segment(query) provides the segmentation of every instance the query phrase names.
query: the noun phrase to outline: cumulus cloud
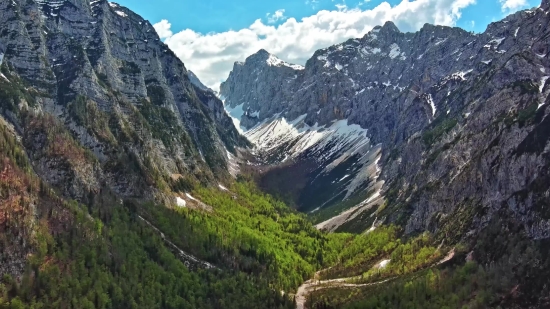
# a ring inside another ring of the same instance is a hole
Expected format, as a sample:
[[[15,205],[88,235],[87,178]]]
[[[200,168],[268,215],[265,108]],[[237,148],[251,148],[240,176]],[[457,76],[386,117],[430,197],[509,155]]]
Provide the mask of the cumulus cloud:
[[[503,11],[510,11],[519,9],[527,6],[527,0],[499,0]]]
[[[170,23],[166,20],[162,20],[158,23],[157,23],[154,25],[153,26],[156,31],[161,39],[164,39],[172,36],[173,34],[173,32],[171,30],[171,23]]]
[[[359,8],[352,9],[341,7],[333,11],[322,10],[311,16],[300,19],[289,18],[279,25],[266,24],[259,19],[246,28],[218,33],[202,34],[189,29],[170,35],[171,31],[168,22],[164,20],[154,26],[161,37],[166,38],[165,42],[178,56],[207,86],[217,90],[220,82],[226,79],[235,61],[243,61],[247,57],[262,48],[289,62],[303,65],[317,49],[324,48],[344,41],[350,38],[361,37],[377,25],[381,25],[388,21],[393,21],[403,31],[416,31],[426,23],[453,26],[460,19],[462,10],[475,3],[476,0],[403,0],[399,4],[392,6],[386,1],[371,9],[363,10]],[[280,16],[284,16],[284,10]]]
[[[285,9],[280,9],[276,11],[272,14],[268,13],[266,15],[268,22],[268,23],[272,24],[277,22],[279,21],[286,20],[287,18],[285,15],[284,17]]]

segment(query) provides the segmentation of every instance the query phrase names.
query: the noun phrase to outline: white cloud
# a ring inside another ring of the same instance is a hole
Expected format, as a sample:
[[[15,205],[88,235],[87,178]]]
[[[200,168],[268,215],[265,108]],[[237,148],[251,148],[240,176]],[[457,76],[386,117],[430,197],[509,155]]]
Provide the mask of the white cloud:
[[[268,22],[268,23],[272,24],[277,22],[279,21],[286,20],[287,18],[285,15],[284,17],[285,9],[280,9],[276,11],[272,14],[268,13],[266,15]]]
[[[242,61],[248,56],[263,48],[288,62],[302,65],[314,54],[315,50],[339,43],[351,38],[363,36],[376,25],[380,25],[389,20],[394,21],[401,31],[416,31],[426,23],[454,26],[461,15],[461,10],[473,4],[477,0],[403,0],[399,4],[392,6],[386,2],[368,10],[342,8],[332,11],[322,10],[311,16],[303,18],[299,21],[294,18],[289,18],[278,26],[263,23],[260,18],[247,28],[217,33],[203,34],[187,29],[169,36],[170,29],[165,27],[170,24],[164,20],[154,26],[166,38],[165,42],[201,80],[207,86],[217,90],[220,82],[226,79],[235,61]]]
[[[527,6],[527,0],[499,0],[503,11],[511,11],[519,9]]]
[[[172,36],[173,34],[171,30],[171,23],[170,23],[166,20],[162,20],[158,23],[157,23],[154,25],[153,26],[161,39],[164,39]]]

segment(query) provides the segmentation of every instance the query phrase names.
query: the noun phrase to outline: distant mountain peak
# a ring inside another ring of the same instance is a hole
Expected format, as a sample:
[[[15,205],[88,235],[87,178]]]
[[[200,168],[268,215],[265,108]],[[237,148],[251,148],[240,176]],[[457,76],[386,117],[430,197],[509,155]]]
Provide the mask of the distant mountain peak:
[[[251,63],[258,64],[264,63],[269,66],[280,67],[286,67],[291,68],[295,70],[302,70],[305,68],[300,65],[289,63],[285,61],[270,53],[264,49],[260,49],[259,51],[252,55],[247,58],[245,62],[247,64]],[[241,64],[240,62],[235,64]]]

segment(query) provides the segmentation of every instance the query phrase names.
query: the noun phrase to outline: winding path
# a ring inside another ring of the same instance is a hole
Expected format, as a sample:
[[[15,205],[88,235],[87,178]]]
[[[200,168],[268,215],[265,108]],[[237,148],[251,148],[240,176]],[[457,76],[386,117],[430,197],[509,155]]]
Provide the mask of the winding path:
[[[184,263],[188,268],[192,266],[196,266],[200,268],[209,269],[217,269],[217,267],[207,262],[201,260],[192,255],[188,254],[178,247],[168,239],[166,238],[164,233],[163,233],[156,227],[148,221],[141,216],[138,217],[159,234],[164,241],[174,250],[177,252]]]
[[[318,279],[321,272],[326,270],[322,270],[315,273],[314,278],[305,282],[299,287],[295,296],[296,305],[296,309],[306,309],[305,304],[307,300],[307,296],[313,291],[332,288],[356,288],[376,285],[385,283],[398,277],[389,278],[381,281],[359,284],[348,283],[362,278],[359,276],[326,280],[320,280]],[[455,256],[455,251],[453,248],[443,259],[425,269],[432,268],[451,260]]]

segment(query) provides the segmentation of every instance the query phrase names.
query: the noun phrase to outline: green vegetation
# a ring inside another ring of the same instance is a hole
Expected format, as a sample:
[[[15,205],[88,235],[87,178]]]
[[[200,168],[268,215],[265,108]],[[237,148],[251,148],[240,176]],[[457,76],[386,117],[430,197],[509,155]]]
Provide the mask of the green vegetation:
[[[147,95],[149,96],[151,103],[157,106],[161,106],[164,105],[166,99],[166,95],[164,90],[161,86],[153,85],[149,85],[151,86],[147,86]]]
[[[423,134],[422,138],[426,146],[431,146],[445,134],[449,133],[458,123],[457,119],[444,119],[439,122],[433,129],[427,131]],[[436,119],[436,123],[438,122]]]
[[[344,308],[349,309],[390,308],[432,308],[436,309],[447,308],[488,308],[497,301],[498,274],[493,271],[489,272],[472,261],[463,266],[443,270],[431,269],[412,277],[400,279],[387,284],[377,285],[357,291],[354,295],[340,289],[329,291],[322,295],[317,294],[313,296],[314,302],[313,308]],[[489,282],[496,285],[489,286]]]
[[[166,147],[169,148],[175,144],[184,145],[189,149],[191,149],[192,145],[190,138],[179,124],[177,119],[173,112],[164,107],[153,104],[145,100],[143,100],[139,107],[139,111],[144,118],[153,136],[153,138],[161,140]]]
[[[126,75],[136,74],[140,74],[141,72],[141,70],[137,64],[133,62],[127,61],[122,61],[122,65],[119,69],[120,73]]]
[[[231,265],[235,268],[250,274],[258,275],[267,280],[275,289],[288,291],[293,290],[313,275],[315,270],[328,266],[335,260],[336,252],[334,247],[335,241],[319,231],[302,215],[295,212],[279,201],[262,193],[251,182],[241,181],[234,184],[229,191],[200,187],[192,195],[204,203],[213,207],[213,212],[203,212],[185,208],[179,208],[175,211],[180,215],[164,215],[165,221],[151,221],[179,246],[216,265]],[[146,209],[155,216],[171,211],[161,207],[150,206]],[[182,237],[182,235],[195,235],[192,237]]]

